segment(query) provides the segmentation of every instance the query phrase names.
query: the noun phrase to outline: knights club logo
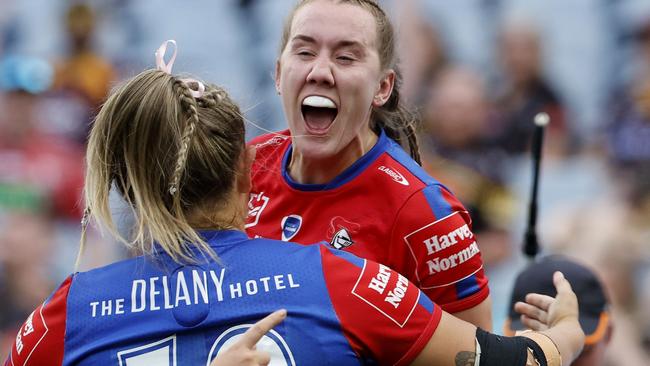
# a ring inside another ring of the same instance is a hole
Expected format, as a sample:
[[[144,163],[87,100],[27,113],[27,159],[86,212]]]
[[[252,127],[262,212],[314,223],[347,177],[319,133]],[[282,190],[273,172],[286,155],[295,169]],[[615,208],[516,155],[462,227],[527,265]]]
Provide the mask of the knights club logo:
[[[327,233],[327,236],[330,240],[330,245],[336,249],[342,249],[350,246],[355,243],[351,235],[358,233],[360,226],[359,224],[352,222],[340,216],[335,216],[330,222],[330,226]]]
[[[294,215],[285,216],[281,221],[282,233],[282,241],[288,241],[292,239],[297,234],[301,227],[302,221],[302,217],[294,214]]]

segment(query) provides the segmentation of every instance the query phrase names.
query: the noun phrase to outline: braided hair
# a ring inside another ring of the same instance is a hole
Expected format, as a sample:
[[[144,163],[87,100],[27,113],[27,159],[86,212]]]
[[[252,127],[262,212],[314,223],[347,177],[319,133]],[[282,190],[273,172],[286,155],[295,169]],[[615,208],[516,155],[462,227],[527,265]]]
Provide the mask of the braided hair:
[[[155,243],[177,261],[193,261],[197,258],[196,245],[203,254],[216,258],[213,252],[188,222],[188,213],[204,212],[206,217],[219,211],[220,205],[225,204],[236,179],[237,165],[245,146],[244,120],[238,107],[220,87],[205,84],[205,90],[199,97],[193,96],[194,84],[159,70],[147,70],[129,80],[112,93],[95,119],[88,142],[86,183],[84,188],[87,207],[84,217],[83,231],[90,216],[102,222],[112,233],[129,247],[140,253],[151,253]],[[113,185],[133,210],[135,221],[132,237],[125,238],[116,231],[109,208],[108,196]],[[221,222],[220,227],[227,227],[235,221]]]

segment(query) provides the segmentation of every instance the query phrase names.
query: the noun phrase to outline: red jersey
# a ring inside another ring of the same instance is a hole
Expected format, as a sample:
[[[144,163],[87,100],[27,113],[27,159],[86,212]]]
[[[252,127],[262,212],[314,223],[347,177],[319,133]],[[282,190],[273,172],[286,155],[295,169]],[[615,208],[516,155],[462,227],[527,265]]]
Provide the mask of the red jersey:
[[[386,265],[405,276],[445,310],[452,313],[469,309],[481,303],[489,294],[488,281],[484,273],[480,252],[471,228],[471,220],[466,210],[450,191],[431,177],[395,142],[382,133],[372,149],[328,184],[301,184],[294,181],[286,170],[292,151],[291,139],[288,131],[258,137],[249,143],[257,146],[257,154],[252,170],[253,187],[251,191],[246,229],[249,235],[307,244],[324,240],[331,246]]]

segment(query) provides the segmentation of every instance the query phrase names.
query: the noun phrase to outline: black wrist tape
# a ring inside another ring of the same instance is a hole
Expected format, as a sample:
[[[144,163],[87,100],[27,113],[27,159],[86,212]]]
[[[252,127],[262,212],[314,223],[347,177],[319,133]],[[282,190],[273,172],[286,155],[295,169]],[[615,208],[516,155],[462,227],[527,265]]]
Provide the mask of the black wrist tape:
[[[507,365],[518,366],[526,366],[528,355],[528,347],[533,351],[533,355],[541,366],[547,366],[546,358],[541,348],[532,340],[526,337],[505,337],[489,333],[477,327],[476,334],[476,339],[481,347],[480,366],[503,366]]]

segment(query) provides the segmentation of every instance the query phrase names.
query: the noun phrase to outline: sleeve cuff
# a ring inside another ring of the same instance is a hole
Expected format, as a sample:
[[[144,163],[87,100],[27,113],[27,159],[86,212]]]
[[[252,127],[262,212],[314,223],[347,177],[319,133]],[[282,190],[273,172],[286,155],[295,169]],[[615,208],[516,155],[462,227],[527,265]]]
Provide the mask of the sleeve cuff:
[[[455,313],[470,309],[478,305],[484,301],[488,297],[489,293],[489,288],[487,285],[481,289],[477,292],[468,297],[452,302],[438,305],[445,311],[449,313]]]

